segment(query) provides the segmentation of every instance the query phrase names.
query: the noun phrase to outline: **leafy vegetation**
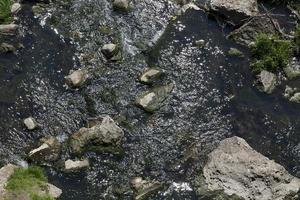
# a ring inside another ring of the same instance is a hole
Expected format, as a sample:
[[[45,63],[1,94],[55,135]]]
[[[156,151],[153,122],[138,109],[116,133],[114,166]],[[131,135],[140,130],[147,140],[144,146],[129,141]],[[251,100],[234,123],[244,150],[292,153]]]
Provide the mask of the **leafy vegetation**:
[[[253,71],[258,73],[259,72],[263,70],[267,70],[273,72],[286,66],[292,54],[292,42],[288,40],[282,40],[278,38],[280,37],[274,36],[269,36],[265,34],[259,34],[256,38],[254,45],[251,46],[251,50],[253,58],[253,60],[251,63],[251,67]]]
[[[3,24],[10,23],[12,21],[11,10],[12,1],[10,0],[0,0],[0,24],[5,23]]]
[[[32,200],[54,200],[53,198],[47,195],[42,195],[36,194],[36,191],[46,186],[47,179],[43,171],[40,167],[30,167],[26,169],[24,168],[19,168],[15,170],[14,174],[10,177],[6,186],[6,189],[10,192],[17,195],[20,194],[20,195],[25,194],[30,196]]]

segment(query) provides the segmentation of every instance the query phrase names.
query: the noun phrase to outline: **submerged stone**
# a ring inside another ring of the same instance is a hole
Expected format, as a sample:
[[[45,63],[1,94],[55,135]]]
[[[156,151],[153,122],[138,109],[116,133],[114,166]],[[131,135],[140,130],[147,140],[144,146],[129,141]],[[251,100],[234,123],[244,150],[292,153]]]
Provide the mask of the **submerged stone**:
[[[244,57],[243,53],[239,50],[236,48],[230,48],[228,52],[228,55],[231,56],[240,57]]]
[[[239,24],[243,23],[243,20],[248,19],[246,18],[252,17],[258,14],[259,13],[257,0],[211,0],[209,6],[211,11],[215,12],[226,17],[229,20],[235,24]]]
[[[16,50],[14,46],[7,43],[2,43],[0,46],[0,53],[4,53],[15,52]]]
[[[296,178],[289,174],[285,168],[257,152],[249,146],[244,139],[237,137],[233,137],[221,141],[218,147],[208,155],[208,161],[204,167],[203,174],[208,191],[218,191],[223,190],[226,194],[230,195],[234,194],[247,200],[255,199],[264,200],[282,200],[287,196],[297,193],[300,187],[300,179]]]
[[[70,139],[70,147],[73,153],[79,154],[80,153],[86,148],[93,146],[115,147],[119,147],[124,136],[124,132],[123,131],[109,116],[105,116],[102,121],[101,124],[98,124],[90,128],[82,128],[72,135]]]
[[[174,87],[174,85],[175,84],[171,83],[164,86],[159,86],[152,89],[146,92],[140,96],[136,98],[136,104],[148,112],[153,112],[157,110],[161,107],[163,106],[164,101],[168,98]]]
[[[83,70],[79,70],[81,69],[75,71],[71,71],[70,75],[66,76],[65,79],[66,83],[71,87],[75,87],[76,88],[81,86],[85,83],[88,78],[88,73]]]
[[[260,81],[263,87],[262,86],[262,90],[268,94],[271,94],[274,90],[276,86],[276,82],[277,78],[275,74],[267,71],[265,70],[264,70],[257,76],[259,77],[259,81]]]
[[[82,169],[87,168],[90,166],[89,160],[88,159],[80,160],[75,160],[75,161],[68,159],[70,160],[65,161],[65,170],[68,172],[77,171]]]
[[[155,68],[152,68],[148,69],[144,72],[143,73],[139,78],[139,80],[143,83],[147,84],[151,84],[152,83],[163,75],[163,72],[160,70]]]
[[[153,180],[144,180],[140,177],[135,177],[131,180],[131,184],[134,190],[135,194],[134,199],[137,200],[141,200],[146,199],[151,195],[157,192],[161,189],[163,188],[163,183]]]
[[[113,7],[115,10],[128,11],[129,7],[129,0],[114,0],[113,3]]]
[[[36,121],[33,117],[29,117],[23,120],[24,124],[28,130],[33,130],[37,128],[38,127],[38,123]]]
[[[50,137],[46,137],[41,139],[40,141],[41,145],[37,148],[30,151],[28,155],[29,159],[35,162],[43,164],[47,164],[49,162],[53,162],[58,160],[60,156],[61,149],[61,145],[57,139],[55,137],[51,136]]]
[[[199,41],[198,39],[195,43],[198,48],[203,48],[205,45],[205,40],[201,39]]]
[[[17,28],[18,30],[18,25],[14,24],[2,24],[4,25],[0,25],[0,34],[7,35],[12,35],[16,34]]]

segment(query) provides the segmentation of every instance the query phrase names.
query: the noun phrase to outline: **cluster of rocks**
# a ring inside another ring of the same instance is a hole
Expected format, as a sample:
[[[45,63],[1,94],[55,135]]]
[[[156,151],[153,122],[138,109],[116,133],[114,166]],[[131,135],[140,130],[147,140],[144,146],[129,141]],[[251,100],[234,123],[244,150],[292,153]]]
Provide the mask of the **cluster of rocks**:
[[[291,102],[296,103],[300,103],[300,90],[297,88],[293,88],[289,86],[286,86],[283,96]]]

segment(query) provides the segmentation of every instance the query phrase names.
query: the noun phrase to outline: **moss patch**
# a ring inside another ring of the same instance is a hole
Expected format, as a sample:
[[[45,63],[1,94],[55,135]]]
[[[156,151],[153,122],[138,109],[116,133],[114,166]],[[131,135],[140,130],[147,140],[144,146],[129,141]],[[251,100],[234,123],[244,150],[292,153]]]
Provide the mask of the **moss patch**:
[[[0,24],[6,24],[11,22],[12,20],[11,11],[11,7],[12,3],[11,0],[0,0]]]
[[[269,36],[265,34],[259,34],[256,38],[254,43],[251,47],[251,50],[253,59],[251,63],[251,67],[254,72],[258,73],[263,70],[274,72],[285,67],[287,65],[292,54],[292,42],[288,40],[282,40],[278,38],[280,37],[274,36]]]
[[[47,179],[43,171],[40,167],[30,167],[26,169],[24,168],[20,168],[16,169],[14,173],[9,179],[6,186],[7,191],[16,196],[27,194],[32,200],[54,200],[53,198],[47,195],[41,195],[36,192],[39,191],[43,188],[45,188],[47,183]]]

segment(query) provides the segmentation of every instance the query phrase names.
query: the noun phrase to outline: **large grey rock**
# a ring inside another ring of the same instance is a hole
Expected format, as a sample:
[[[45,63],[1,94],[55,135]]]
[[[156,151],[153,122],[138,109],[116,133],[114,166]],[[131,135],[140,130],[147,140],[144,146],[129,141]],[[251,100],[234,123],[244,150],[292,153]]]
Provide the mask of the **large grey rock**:
[[[82,70],[78,69],[80,70],[72,71],[71,71],[69,75],[65,77],[65,80],[67,84],[71,87],[72,87],[76,88],[81,86],[85,83],[88,78],[88,75],[86,71]]]
[[[41,192],[42,193],[46,194],[52,197],[52,198],[56,198],[55,199],[60,197],[62,193],[62,190],[59,188],[51,184],[47,183],[46,185],[46,189]]]
[[[204,167],[203,174],[208,189],[212,191],[222,190],[229,195],[235,194],[247,200],[283,200],[288,195],[298,192],[300,185],[300,181],[298,178],[291,176],[285,168],[252,149],[243,138],[233,137],[221,141],[218,147],[208,155],[208,161]]]
[[[38,127],[38,123],[36,121],[33,117],[29,117],[25,119],[24,120],[23,122],[24,124],[28,130],[33,130],[37,128]]]
[[[249,47],[250,43],[254,41],[256,36],[260,33],[263,33],[268,35],[272,35],[277,33],[276,29],[274,26],[273,22],[267,17],[255,17],[249,21],[239,28],[231,32],[228,36],[230,38],[234,40],[238,43]],[[275,19],[273,20],[276,24],[277,23]]]
[[[58,160],[60,156],[61,149],[61,145],[59,141],[54,137],[53,136],[49,136],[49,137],[42,138],[40,141],[41,145],[37,148],[30,151],[28,155],[30,159],[38,163],[45,164],[46,164],[49,162],[53,162]]]
[[[136,102],[136,104],[142,108],[146,111],[151,113],[159,109],[163,104],[167,98],[168,98],[174,87],[174,85],[175,84],[171,83],[163,86],[156,87],[152,89],[137,97]]]
[[[72,135],[70,139],[70,147],[73,153],[81,153],[87,145],[92,146],[120,146],[122,140],[124,136],[124,132],[123,131],[109,116],[105,116],[102,121],[101,124],[98,124],[90,128],[82,128]]]
[[[259,75],[259,81],[261,82],[262,86],[262,90],[268,94],[272,93],[274,90],[276,86],[276,82],[277,78],[275,74],[267,71],[265,70],[263,70]]]
[[[241,21],[247,18],[252,17],[258,14],[258,7],[257,0],[210,0],[210,2],[209,6],[212,11],[216,12],[221,15],[225,16],[227,19],[236,24],[240,24],[244,21]]]
[[[18,28],[18,25],[14,24],[2,24],[4,25],[0,25],[0,34],[7,35],[14,35],[16,32]]]
[[[65,161],[65,171],[69,172],[76,171],[80,170],[84,168],[88,168],[90,166],[89,161],[88,159],[80,160],[72,160],[68,159],[70,160]]]

